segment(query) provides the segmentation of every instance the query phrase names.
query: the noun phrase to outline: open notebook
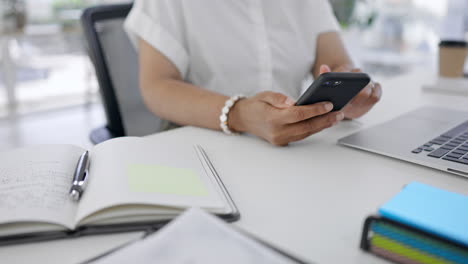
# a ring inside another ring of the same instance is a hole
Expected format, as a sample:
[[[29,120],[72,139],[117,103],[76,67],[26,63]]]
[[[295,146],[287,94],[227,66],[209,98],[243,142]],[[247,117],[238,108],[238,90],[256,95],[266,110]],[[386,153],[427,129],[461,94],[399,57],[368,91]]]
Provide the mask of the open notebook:
[[[187,208],[196,206],[220,216],[229,222],[239,219],[239,213],[234,203],[203,149],[199,146],[161,142],[149,144],[148,139],[132,137],[124,137],[107,141],[96,146],[90,152],[90,162],[86,188],[80,202],[73,201],[69,195],[74,171],[80,156],[85,150],[79,147],[70,145],[46,145],[30,147],[0,153],[0,245],[93,234],[154,229],[158,228]]]

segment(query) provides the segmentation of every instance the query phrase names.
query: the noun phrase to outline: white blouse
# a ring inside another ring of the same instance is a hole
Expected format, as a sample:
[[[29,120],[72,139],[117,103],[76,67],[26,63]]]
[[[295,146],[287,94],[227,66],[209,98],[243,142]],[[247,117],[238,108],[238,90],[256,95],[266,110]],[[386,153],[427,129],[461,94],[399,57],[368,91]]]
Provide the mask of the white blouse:
[[[125,27],[132,41],[136,45],[138,37],[143,39],[163,54],[176,66],[184,80],[197,86],[229,96],[240,93],[250,96],[261,91],[269,90],[283,93],[296,99],[300,94],[304,80],[310,77],[311,69],[315,59],[317,37],[320,33],[340,30],[327,0],[136,0],[133,8],[125,22]]]

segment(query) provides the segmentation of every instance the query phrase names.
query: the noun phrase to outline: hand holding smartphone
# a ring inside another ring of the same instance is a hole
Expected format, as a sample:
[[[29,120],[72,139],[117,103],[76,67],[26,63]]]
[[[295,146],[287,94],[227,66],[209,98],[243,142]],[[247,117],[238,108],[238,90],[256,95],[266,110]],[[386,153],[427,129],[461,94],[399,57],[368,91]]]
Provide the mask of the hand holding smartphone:
[[[318,79],[314,81],[311,85],[297,101],[296,106],[307,105],[327,101],[332,103],[334,107],[332,111],[339,111],[354,97],[364,88],[370,83],[370,77],[364,73],[358,73],[328,72],[320,75]]]

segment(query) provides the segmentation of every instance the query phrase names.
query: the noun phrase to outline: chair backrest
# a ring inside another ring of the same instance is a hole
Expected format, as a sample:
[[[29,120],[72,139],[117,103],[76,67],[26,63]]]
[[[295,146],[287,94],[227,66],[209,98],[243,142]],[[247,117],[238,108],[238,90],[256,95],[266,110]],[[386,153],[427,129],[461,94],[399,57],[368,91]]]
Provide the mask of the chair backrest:
[[[150,112],[145,106],[139,89],[138,74],[138,56],[123,28],[123,24],[126,17],[131,10],[132,4],[120,4],[116,5],[108,5],[92,7],[85,10],[81,18],[82,23],[88,46],[89,54],[94,65],[96,72],[107,120],[107,128],[113,137],[126,136],[142,136],[157,132],[161,129],[163,121]]]

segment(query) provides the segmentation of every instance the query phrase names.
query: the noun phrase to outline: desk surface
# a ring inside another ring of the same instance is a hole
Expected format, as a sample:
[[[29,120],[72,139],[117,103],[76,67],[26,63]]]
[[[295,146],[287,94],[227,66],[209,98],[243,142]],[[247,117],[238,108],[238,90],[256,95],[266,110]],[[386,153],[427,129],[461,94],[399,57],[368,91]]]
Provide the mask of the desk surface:
[[[430,82],[424,72],[414,72],[405,76],[383,81],[384,91],[383,100],[367,115],[359,120],[343,122],[337,126],[313,136],[304,141],[292,144],[286,147],[276,147],[252,136],[226,136],[221,133],[197,128],[187,127],[151,136],[147,138],[156,148],[159,140],[179,142],[183,139],[187,144],[198,143],[204,147],[241,211],[241,220],[235,224],[267,241],[305,259],[319,263],[387,263],[358,249],[362,224],[365,217],[376,212],[377,208],[401,189],[407,182],[418,181],[459,193],[468,194],[468,179],[389,158],[337,145],[336,141],[340,138],[368,126],[376,124],[423,105],[432,105],[468,110],[468,97],[454,96],[421,92],[421,85]],[[14,246],[0,248],[0,258],[3,263],[37,262],[52,263],[74,263],[135,238],[141,234],[132,233]]]

